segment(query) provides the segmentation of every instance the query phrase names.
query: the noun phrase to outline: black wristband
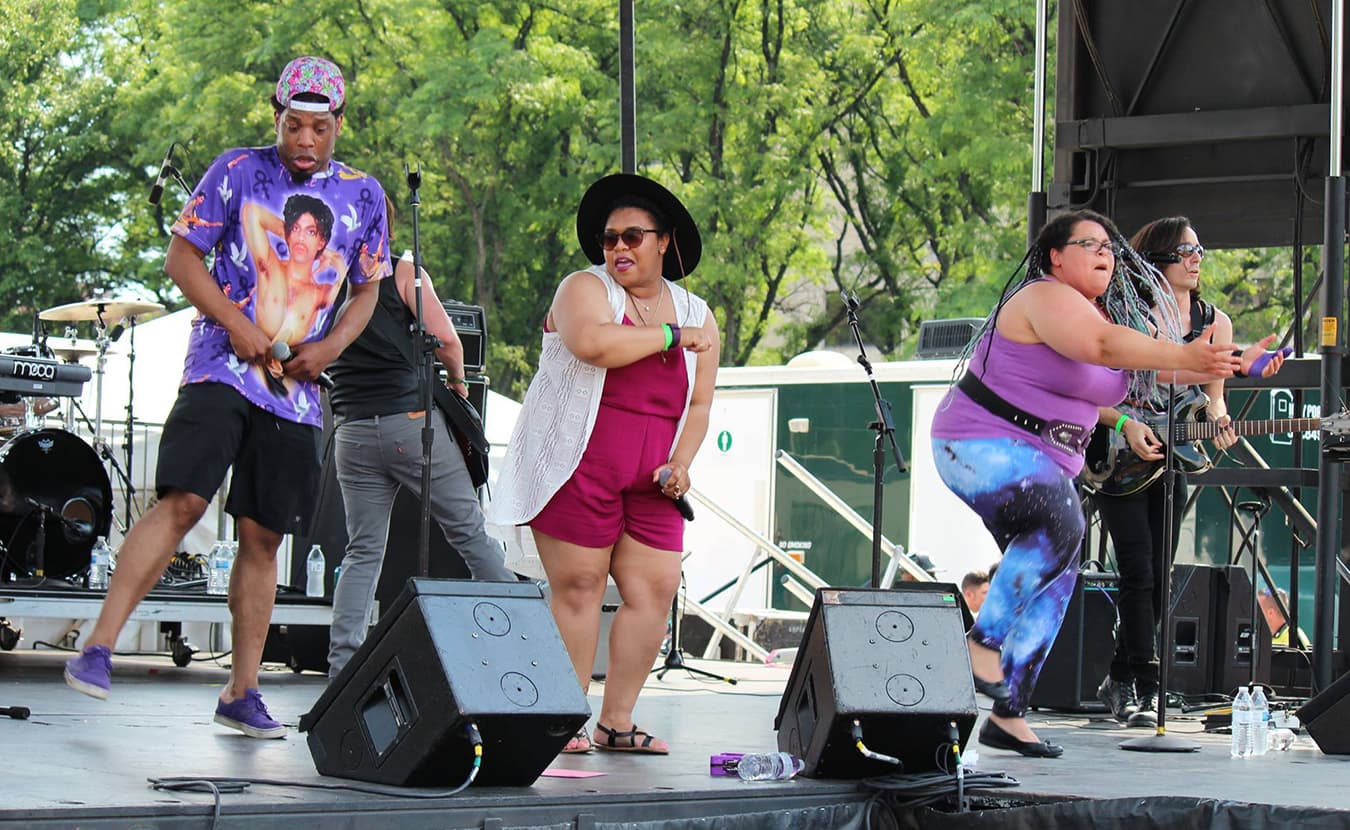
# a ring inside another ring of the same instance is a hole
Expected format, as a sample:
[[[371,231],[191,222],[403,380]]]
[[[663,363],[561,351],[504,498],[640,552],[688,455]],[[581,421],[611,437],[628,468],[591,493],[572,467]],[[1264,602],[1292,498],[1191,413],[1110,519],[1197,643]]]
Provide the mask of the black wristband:
[[[1234,377],[1246,377],[1247,375],[1242,370],[1240,366],[1234,370]],[[1232,356],[1236,357],[1240,360],[1244,351],[1235,349],[1232,353]]]

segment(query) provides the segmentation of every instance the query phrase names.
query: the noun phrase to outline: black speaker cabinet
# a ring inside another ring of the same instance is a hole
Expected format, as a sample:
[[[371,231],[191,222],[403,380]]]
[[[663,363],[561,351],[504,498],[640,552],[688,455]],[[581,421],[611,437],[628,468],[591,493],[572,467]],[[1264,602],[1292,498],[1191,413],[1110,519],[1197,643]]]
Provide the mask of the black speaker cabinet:
[[[1169,620],[1170,635],[1163,651],[1168,661],[1168,690],[1189,695],[1201,695],[1213,691],[1214,596],[1214,568],[1205,565],[1185,564],[1174,566],[1172,570],[1171,609]]]
[[[1270,640],[1263,620],[1258,616],[1255,630],[1252,624],[1251,582],[1245,569],[1239,566],[1217,566],[1189,564],[1173,566],[1173,599],[1170,623],[1171,636],[1166,652],[1170,660],[1168,682],[1170,691],[1193,695],[1230,693],[1253,678],[1253,659],[1256,663],[1254,677],[1257,682],[1268,683],[1270,679]]]
[[[447,298],[442,304],[456,330],[463,347],[464,368],[468,372],[481,372],[485,365],[486,355],[486,316],[483,306],[463,304]]]
[[[1239,686],[1247,684],[1254,677],[1257,683],[1269,684],[1271,677],[1270,659],[1271,643],[1269,630],[1262,614],[1258,611],[1253,629],[1253,607],[1250,578],[1246,570],[1239,566],[1215,567],[1215,647],[1213,692],[1220,694],[1233,694]]]
[[[1116,620],[1117,577],[1114,573],[1088,572],[1079,574],[1062,626],[1044,664],[1030,702],[1032,707],[1075,712],[1099,711],[1105,708],[1096,696],[1098,686],[1109,671],[1114,649],[1114,631]]]
[[[1342,676],[1298,710],[1297,716],[1317,745],[1325,754],[1350,755],[1350,673]]]
[[[965,638],[964,605],[956,585],[907,583],[902,589],[821,589],[817,592],[775,721],[779,748],[805,759],[803,774],[814,777],[851,778],[935,769],[939,746],[949,741],[949,724],[955,722],[964,746],[978,715]],[[851,732],[854,719],[860,722],[864,744],[875,752],[900,758],[903,768],[861,756]]]
[[[411,579],[349,663],[299,723],[320,774],[400,786],[451,787],[465,780],[475,759],[466,724],[476,724],[483,739],[482,766],[475,784],[530,786],[591,714],[540,588],[536,584]]]

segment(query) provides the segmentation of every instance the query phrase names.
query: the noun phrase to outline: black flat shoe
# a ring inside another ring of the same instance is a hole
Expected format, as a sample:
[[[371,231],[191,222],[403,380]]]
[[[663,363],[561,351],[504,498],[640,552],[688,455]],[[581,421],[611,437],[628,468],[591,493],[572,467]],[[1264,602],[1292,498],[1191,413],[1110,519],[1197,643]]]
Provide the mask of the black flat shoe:
[[[997,701],[1008,701],[1011,697],[1010,689],[1005,680],[994,682],[986,681],[973,674],[972,675],[976,691],[987,696]]]
[[[1061,746],[1046,742],[1032,742],[1022,741],[1014,737],[992,721],[986,720],[979,732],[978,739],[980,744],[993,748],[1014,751],[1028,757],[1056,758],[1062,755],[1064,750]]]

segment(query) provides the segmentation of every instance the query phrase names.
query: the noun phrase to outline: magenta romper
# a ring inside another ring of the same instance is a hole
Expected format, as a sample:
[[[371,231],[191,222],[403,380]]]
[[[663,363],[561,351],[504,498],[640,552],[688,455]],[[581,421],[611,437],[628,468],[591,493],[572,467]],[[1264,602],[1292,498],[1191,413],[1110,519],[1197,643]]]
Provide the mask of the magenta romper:
[[[626,533],[640,543],[662,550],[682,551],[684,522],[673,501],[663,494],[652,478],[654,470],[668,462],[688,394],[688,377],[683,350],[677,349],[648,356],[628,366],[608,369],[595,422],[578,468],[528,524],[535,530],[569,543],[592,548],[610,548]],[[625,314],[623,325],[634,325]]]

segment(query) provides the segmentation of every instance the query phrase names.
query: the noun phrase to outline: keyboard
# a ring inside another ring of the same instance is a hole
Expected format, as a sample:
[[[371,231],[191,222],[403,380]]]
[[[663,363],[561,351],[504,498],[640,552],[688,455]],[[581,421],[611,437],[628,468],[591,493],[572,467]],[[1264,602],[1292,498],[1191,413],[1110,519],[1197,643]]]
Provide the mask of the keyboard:
[[[0,355],[0,391],[14,392],[19,394],[64,397],[81,396],[84,384],[92,377],[92,370],[85,365],[64,363],[50,359],[22,356]]]

